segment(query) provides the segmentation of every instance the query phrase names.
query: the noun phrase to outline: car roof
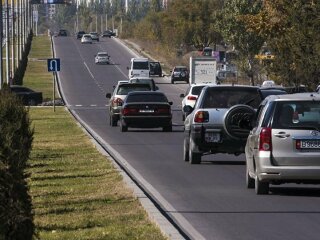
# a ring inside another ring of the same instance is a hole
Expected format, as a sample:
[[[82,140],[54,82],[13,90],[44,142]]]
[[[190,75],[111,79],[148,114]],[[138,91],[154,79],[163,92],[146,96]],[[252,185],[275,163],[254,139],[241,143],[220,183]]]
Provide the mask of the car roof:
[[[129,81],[132,80],[140,80],[138,79],[145,80],[155,80],[153,78],[147,77],[132,77],[132,79],[131,77]]]
[[[292,94],[276,95],[272,95],[267,97],[266,99],[273,101],[289,101],[293,100],[294,101],[298,100],[303,100],[307,101],[312,100],[320,101],[320,94],[318,93],[314,93],[308,92],[310,93],[298,93]]]
[[[99,52],[96,54],[109,54],[106,52]]]

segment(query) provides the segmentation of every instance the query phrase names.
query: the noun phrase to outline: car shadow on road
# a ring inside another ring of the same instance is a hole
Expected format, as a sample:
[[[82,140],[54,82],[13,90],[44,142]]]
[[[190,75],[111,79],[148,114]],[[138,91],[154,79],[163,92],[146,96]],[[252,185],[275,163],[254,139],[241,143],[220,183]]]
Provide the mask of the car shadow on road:
[[[244,165],[246,164],[245,161],[240,161],[224,160],[226,161],[220,160],[210,160],[212,161],[208,160],[203,160],[202,159],[201,164],[214,165]]]
[[[272,186],[271,188],[270,186],[270,193],[271,191],[272,195],[287,196],[308,197],[320,197],[320,188],[314,187],[302,187],[304,186],[298,187],[286,187],[280,186],[282,187],[276,187]]]

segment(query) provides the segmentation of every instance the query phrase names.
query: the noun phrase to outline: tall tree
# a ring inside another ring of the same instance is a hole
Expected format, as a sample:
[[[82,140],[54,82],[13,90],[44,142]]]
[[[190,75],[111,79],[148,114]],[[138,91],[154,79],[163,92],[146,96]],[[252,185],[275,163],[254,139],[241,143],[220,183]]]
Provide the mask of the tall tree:
[[[222,34],[224,38],[229,44],[233,45],[238,52],[239,60],[240,64],[239,65],[242,71],[245,72],[250,79],[252,85],[255,85],[254,78],[255,70],[258,63],[255,59],[255,55],[258,54],[265,40],[263,37],[252,31],[248,31],[245,23],[241,19],[242,15],[253,14],[258,14],[262,9],[262,0],[226,0],[224,8],[221,14],[220,29]]]

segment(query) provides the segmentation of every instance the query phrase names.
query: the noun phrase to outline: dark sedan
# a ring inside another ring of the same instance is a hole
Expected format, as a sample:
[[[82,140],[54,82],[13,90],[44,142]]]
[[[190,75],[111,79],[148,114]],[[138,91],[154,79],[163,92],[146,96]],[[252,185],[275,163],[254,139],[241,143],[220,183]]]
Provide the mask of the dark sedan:
[[[125,99],[121,109],[120,118],[120,130],[125,133],[128,129],[128,127],[139,128],[155,128],[162,127],[163,131],[168,132],[172,132],[172,117],[171,108],[172,102],[169,102],[167,98],[164,93],[160,92],[143,92],[138,91],[134,92],[130,92]]]
[[[11,85],[10,87],[11,91],[12,92],[22,99],[24,105],[33,106],[41,104],[43,100],[42,93],[43,92],[36,92],[31,89],[27,88],[27,87],[15,85]]]

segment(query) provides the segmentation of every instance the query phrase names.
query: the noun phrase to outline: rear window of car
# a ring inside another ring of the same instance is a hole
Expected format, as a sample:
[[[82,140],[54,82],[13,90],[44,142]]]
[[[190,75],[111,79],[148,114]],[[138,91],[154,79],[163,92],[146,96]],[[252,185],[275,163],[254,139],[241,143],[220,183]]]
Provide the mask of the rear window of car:
[[[264,89],[259,90],[261,91],[262,98],[264,99],[268,96],[273,95],[281,95],[286,94],[288,93],[284,90],[276,89],[271,89],[273,90],[269,89],[270,90]]]
[[[149,68],[149,63],[146,61],[140,61],[142,62],[138,61],[134,61],[133,64],[133,69],[139,69],[148,70]]]
[[[245,104],[250,106],[257,109],[261,101],[261,98],[256,88],[244,88],[232,87],[228,88],[220,87],[212,87],[206,89],[202,106],[204,108],[229,108],[235,105],[240,104]]]
[[[108,54],[98,54],[99,57],[108,57]]]
[[[178,72],[187,71],[187,68],[175,68],[175,70],[173,71]]]
[[[118,89],[117,94],[120,95],[126,95],[130,92],[135,91],[150,91],[151,89],[151,87],[149,86],[143,85],[145,86],[135,86],[123,85],[125,86],[120,86]]]
[[[192,88],[191,93],[193,95],[197,95],[198,96],[201,92],[201,90],[205,87],[203,86],[196,86]]]
[[[168,102],[167,98],[164,95],[160,94],[136,94],[132,95],[129,95],[126,101],[127,102]]]
[[[320,101],[279,101],[277,103],[274,115],[272,127],[274,128],[287,129],[309,129],[320,130]]]

